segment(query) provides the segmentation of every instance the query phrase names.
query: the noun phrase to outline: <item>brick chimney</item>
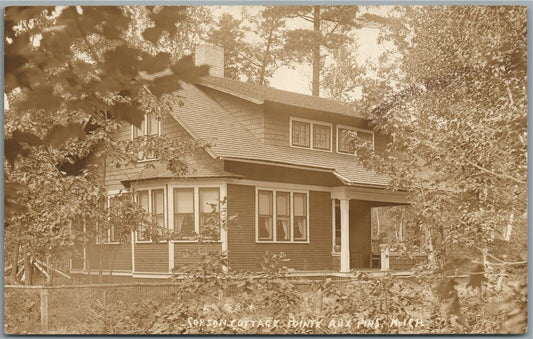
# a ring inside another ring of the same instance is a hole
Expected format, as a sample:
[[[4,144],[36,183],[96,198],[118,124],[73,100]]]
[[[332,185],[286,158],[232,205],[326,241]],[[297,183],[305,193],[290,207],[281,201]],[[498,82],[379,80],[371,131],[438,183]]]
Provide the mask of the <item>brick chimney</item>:
[[[224,48],[214,45],[203,44],[197,46],[195,52],[195,66],[206,65],[206,64],[210,66],[209,75],[224,78]]]

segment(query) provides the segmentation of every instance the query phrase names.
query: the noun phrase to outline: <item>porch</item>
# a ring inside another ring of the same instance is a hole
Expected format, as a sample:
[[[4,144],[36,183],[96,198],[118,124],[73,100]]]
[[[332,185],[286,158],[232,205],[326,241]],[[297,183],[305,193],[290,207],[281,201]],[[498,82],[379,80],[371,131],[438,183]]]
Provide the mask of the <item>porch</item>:
[[[382,188],[343,186],[333,188],[331,194],[332,203],[333,241],[332,268],[340,267],[338,273],[343,274],[350,274],[351,270],[368,271],[371,275],[380,270],[376,266],[375,255],[372,251],[371,226],[371,208],[377,207],[409,205],[406,192],[387,191]],[[405,271],[399,270],[394,273]],[[388,270],[388,264],[385,269]]]

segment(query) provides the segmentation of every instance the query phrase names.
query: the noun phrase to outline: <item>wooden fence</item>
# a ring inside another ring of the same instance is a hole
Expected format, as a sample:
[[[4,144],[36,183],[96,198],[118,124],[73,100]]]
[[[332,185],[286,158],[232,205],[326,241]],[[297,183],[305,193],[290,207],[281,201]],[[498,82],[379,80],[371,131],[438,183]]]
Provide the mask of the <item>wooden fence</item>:
[[[101,290],[101,295],[104,303],[106,299],[106,295],[112,290],[128,288],[134,288],[137,295],[144,294],[157,290],[160,292],[170,292],[181,284],[178,282],[159,282],[157,283],[129,283],[107,284],[95,284],[73,285],[43,286],[6,285],[4,287],[4,293],[5,299],[9,294],[9,293],[16,290],[28,292],[33,291],[38,293],[40,306],[40,330],[39,334],[45,334],[50,332],[49,310],[50,298],[50,294],[56,291],[79,290],[87,289],[96,290]]]

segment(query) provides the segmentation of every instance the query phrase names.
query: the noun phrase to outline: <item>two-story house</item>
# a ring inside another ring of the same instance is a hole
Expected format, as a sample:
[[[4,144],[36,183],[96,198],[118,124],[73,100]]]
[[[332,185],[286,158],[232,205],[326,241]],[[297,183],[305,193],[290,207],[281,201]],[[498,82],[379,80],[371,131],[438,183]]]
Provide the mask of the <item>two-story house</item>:
[[[108,253],[102,262],[104,271],[109,270],[113,261],[113,274],[129,279],[167,278],[174,269],[195,260],[185,253],[196,248],[227,250],[229,254],[229,265],[235,269],[258,270],[266,251],[284,252],[290,260],[287,265],[300,271],[347,272],[354,268],[369,267],[371,255],[371,230],[370,211],[372,207],[406,204],[406,193],[385,190],[389,179],[364,169],[351,150],[349,131],[357,131],[357,135],[372,142],[377,152],[385,146],[386,138],[377,134],[370,128],[364,112],[354,110],[336,101],[223,78],[223,49],[212,46],[198,46],[195,63],[211,65],[211,73],[195,84],[185,84],[179,94],[184,98],[184,105],[175,107],[170,118],[160,121],[148,117],[140,130],[125,124],[118,137],[125,138],[158,133],[177,138],[187,136],[208,141],[212,146],[187,159],[193,169],[188,176],[176,177],[154,160],[155,168],[141,171],[140,167],[106,169],[105,183],[110,195],[122,190],[134,191],[138,203],[164,227],[181,235],[179,239],[154,242],[144,237],[141,232],[134,232],[129,243],[114,243],[112,235],[100,248]],[[234,222],[221,231],[220,242],[199,242],[194,235],[202,233],[208,213],[213,205],[226,198],[227,215],[236,216]],[[86,260],[78,257],[72,261],[72,273],[87,273]],[[98,270],[98,260],[91,260],[91,269]]]

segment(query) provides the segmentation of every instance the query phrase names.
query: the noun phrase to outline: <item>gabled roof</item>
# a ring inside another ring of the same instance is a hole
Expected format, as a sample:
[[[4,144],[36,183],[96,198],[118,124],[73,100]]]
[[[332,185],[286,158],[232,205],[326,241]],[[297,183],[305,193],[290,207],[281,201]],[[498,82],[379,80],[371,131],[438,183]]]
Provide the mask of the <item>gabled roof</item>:
[[[211,76],[204,76],[198,82],[199,85],[211,88],[240,98],[258,104],[262,104],[267,101],[315,110],[336,113],[353,117],[367,119],[366,115],[353,109],[349,106],[340,102],[330,99],[296,93],[239,81],[223,78]]]
[[[197,87],[189,84],[183,84],[183,89],[180,93],[186,104],[182,106],[176,104],[172,112],[173,117],[194,137],[212,143],[210,155],[215,158],[233,160],[251,160],[306,167],[310,169],[318,169],[332,172],[342,181],[350,185],[374,185],[385,186],[389,182],[389,178],[364,169],[360,163],[352,156],[338,154],[334,152],[327,152],[278,146],[263,143],[232,115],[208,95]]]

